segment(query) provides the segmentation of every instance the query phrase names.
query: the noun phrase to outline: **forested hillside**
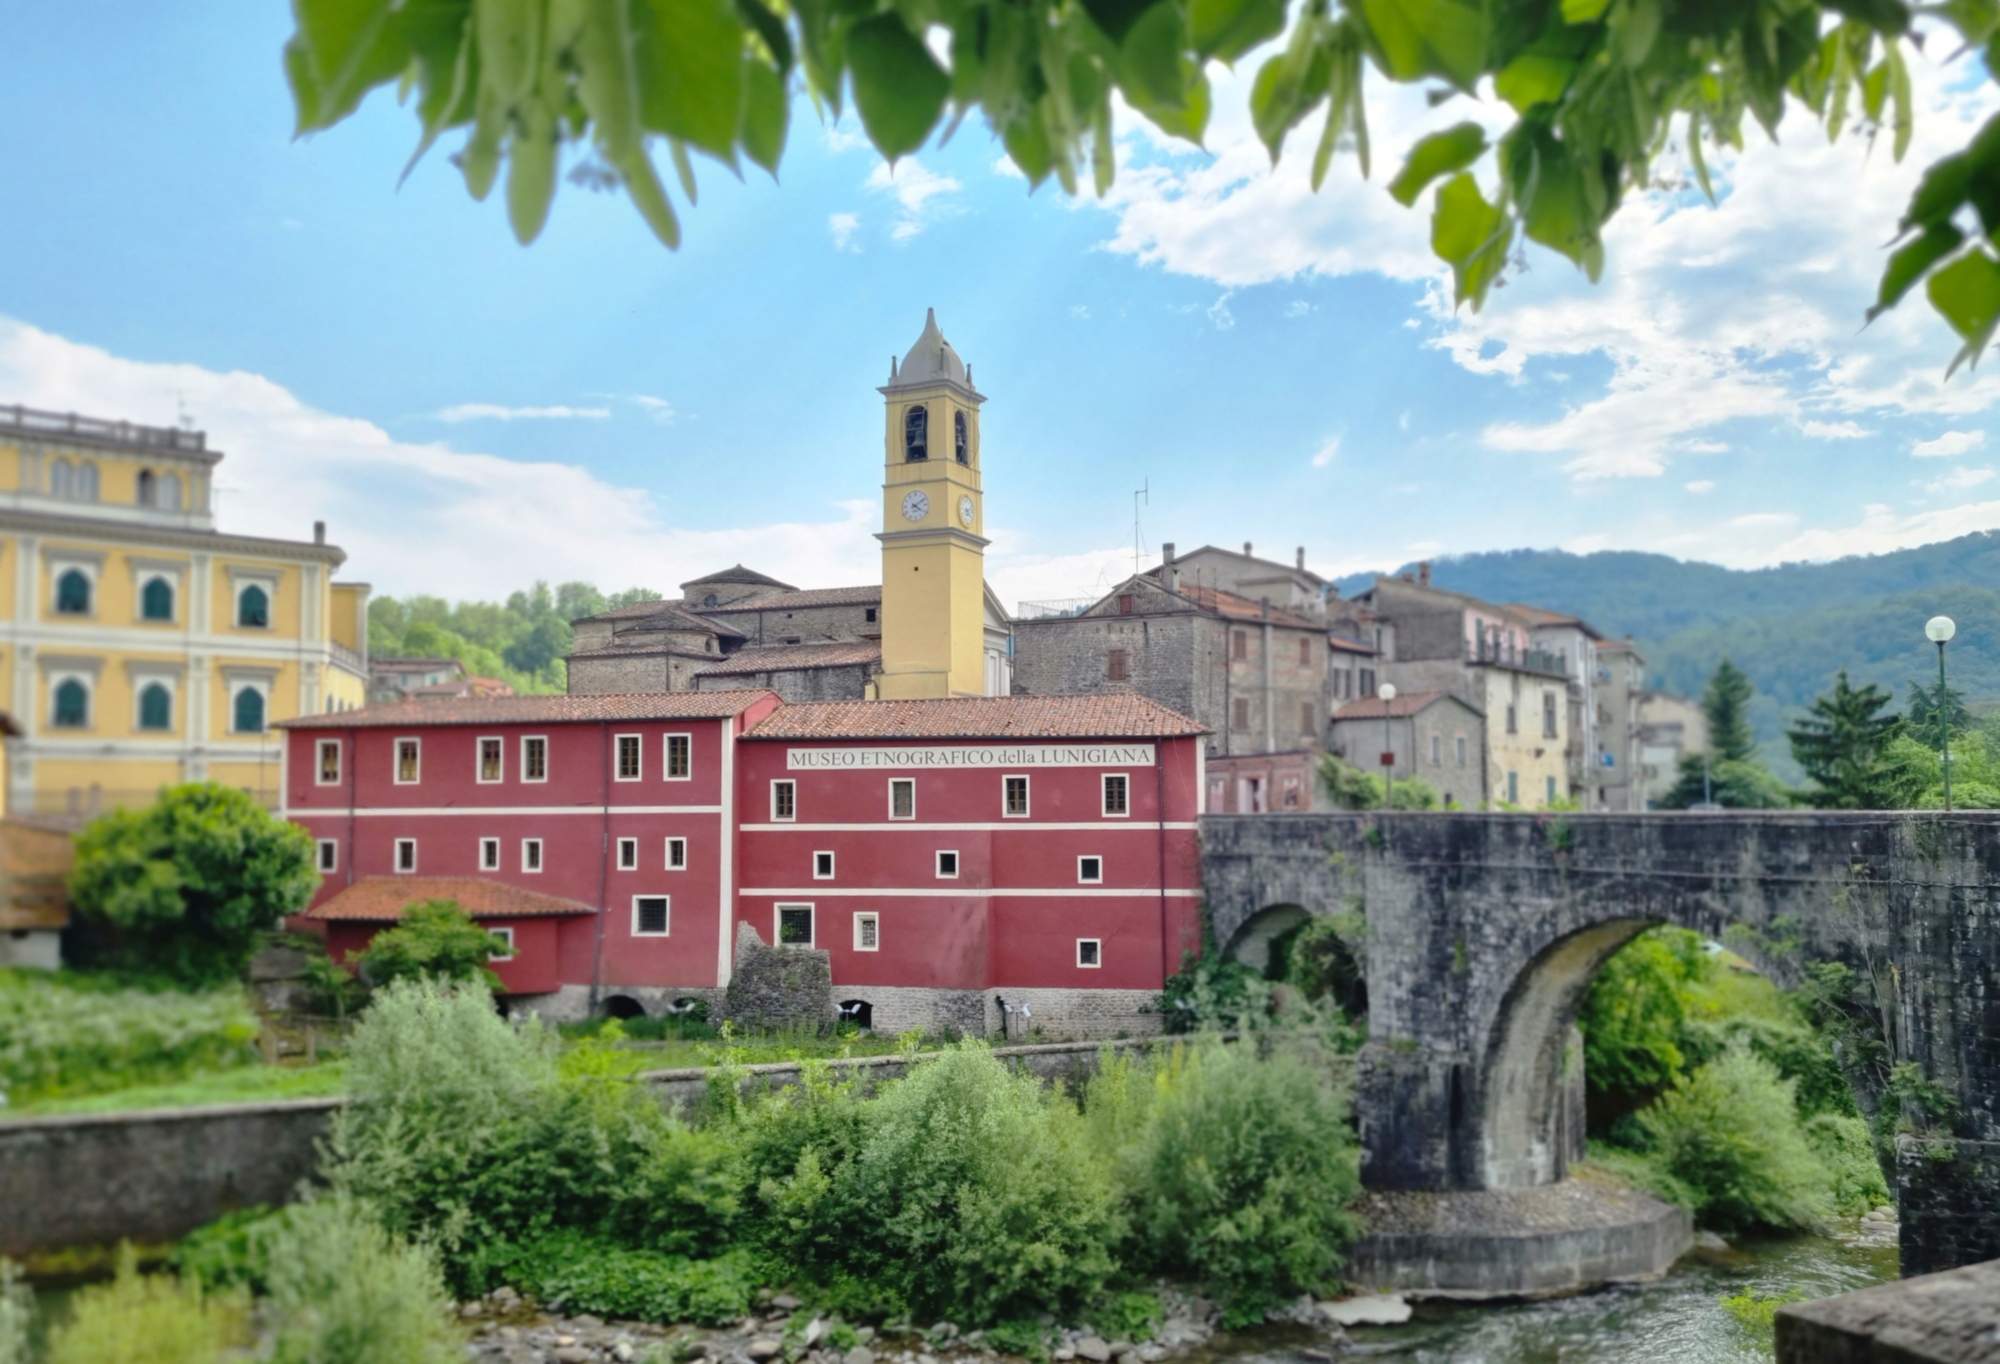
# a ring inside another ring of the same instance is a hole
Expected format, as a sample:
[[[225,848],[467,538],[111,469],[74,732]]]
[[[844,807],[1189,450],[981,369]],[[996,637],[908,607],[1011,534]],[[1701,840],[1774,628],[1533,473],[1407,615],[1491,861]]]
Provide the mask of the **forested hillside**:
[[[514,592],[503,602],[447,602],[440,598],[419,595],[406,598],[378,597],[369,608],[369,643],[372,656],[445,657],[458,659],[471,675],[499,678],[521,693],[560,693],[567,688],[562,656],[571,650],[571,621],[629,602],[661,599],[661,592],[637,587],[607,596],[589,583],[563,583],[552,591],[546,582],[536,582],[531,590]]]

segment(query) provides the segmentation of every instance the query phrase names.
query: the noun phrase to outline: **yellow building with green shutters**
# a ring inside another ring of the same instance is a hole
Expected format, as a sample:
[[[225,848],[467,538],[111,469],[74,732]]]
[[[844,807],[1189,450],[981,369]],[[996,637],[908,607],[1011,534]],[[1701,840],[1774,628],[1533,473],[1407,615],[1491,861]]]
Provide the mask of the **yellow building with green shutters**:
[[[105,808],[147,804],[163,785],[206,778],[242,788],[274,806],[281,790],[278,720],[357,707],[365,703],[367,585],[331,582],[345,557],[316,522],[311,542],[223,534],[214,529],[211,480],[222,453],[208,448],[204,433],[0,406],[0,694],[21,733],[8,741],[7,802],[13,815],[81,820]]]

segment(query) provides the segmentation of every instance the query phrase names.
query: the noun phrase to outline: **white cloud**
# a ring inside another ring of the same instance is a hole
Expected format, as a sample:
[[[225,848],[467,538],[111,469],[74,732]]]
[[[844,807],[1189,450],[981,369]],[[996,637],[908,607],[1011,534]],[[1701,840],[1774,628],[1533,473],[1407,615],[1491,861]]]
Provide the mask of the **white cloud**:
[[[678,416],[670,401],[651,395],[639,394],[632,397],[632,401],[647,410],[652,419],[661,424],[672,424]]]
[[[860,247],[853,241],[859,226],[858,215],[851,213],[834,213],[829,216],[828,226],[834,248],[838,251],[859,252]]]
[[[1911,449],[1912,456],[1920,458],[1953,457],[1963,454],[1984,444],[1985,432],[1980,430],[1960,431],[1946,431],[1934,439],[1916,442]]]
[[[1228,304],[1232,291],[1225,291],[1206,311],[1206,316],[1217,331],[1225,331],[1233,329],[1236,323]]]
[[[992,171],[997,176],[1025,181],[1028,177],[1014,162],[1010,156],[1003,154],[993,164]]]
[[[611,415],[608,408],[586,408],[566,406],[512,407],[483,403],[465,403],[448,407],[435,414],[438,420],[453,424],[476,420],[603,419]]]
[[[1130,576],[1134,570],[1133,549],[1128,546],[1061,555],[1035,555],[1018,552],[1019,534],[1000,529],[990,531],[994,542],[988,557],[986,580],[1010,612],[1016,610],[1022,601],[1067,601],[1084,598],[1097,598]],[[1141,562],[1140,568],[1150,567],[1150,562]]]
[[[1873,433],[1851,420],[1836,422],[1824,422],[1816,420],[1806,420],[1800,424],[1801,433],[1811,438],[1829,440],[1848,440],[1865,438]]]
[[[1686,491],[1693,494],[1705,494],[1713,491],[1717,485],[1714,480],[1703,479],[1691,481],[1685,484]]]
[[[1822,560],[1860,554],[1877,554],[2000,528],[2000,500],[1900,515],[1884,503],[1864,506],[1860,521],[1848,527],[1809,529],[1782,543],[1764,562],[1780,562],[1799,559]]]
[[[1678,448],[1689,453],[1704,454],[1726,453],[1731,447],[1725,442],[1702,439],[1693,439],[1682,442]]]
[[[1340,446],[1342,437],[1337,434],[1327,438],[1312,457],[1311,464],[1315,467],[1325,467],[1331,464],[1337,456]]]
[[[825,131],[825,143],[828,148],[837,153],[871,148],[871,144],[863,131],[854,121],[844,119],[837,123],[828,125]]]
[[[1314,304],[1304,300],[1295,300],[1286,307],[1284,314],[1287,318],[1296,318],[1306,316],[1315,310]]]
[[[896,200],[900,211],[891,232],[892,240],[903,241],[913,238],[938,219],[951,214],[956,208],[947,202],[947,197],[963,188],[954,177],[930,171],[913,157],[906,157],[893,167],[879,162],[863,184],[868,190],[890,194]]]
[[[1092,316],[1089,307],[1084,304],[1072,304],[1069,309],[1070,316],[1077,320],[1087,320]]]
[[[1963,491],[1992,480],[1995,476],[1995,470],[1990,467],[1959,466],[1948,473],[1923,485],[1928,492],[1935,493]]]

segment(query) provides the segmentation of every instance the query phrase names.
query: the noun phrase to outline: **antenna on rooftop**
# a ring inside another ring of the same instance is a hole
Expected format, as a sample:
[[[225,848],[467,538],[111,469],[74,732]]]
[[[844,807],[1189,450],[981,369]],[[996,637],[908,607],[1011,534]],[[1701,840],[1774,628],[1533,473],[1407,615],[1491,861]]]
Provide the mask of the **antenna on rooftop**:
[[[178,414],[177,419],[180,429],[192,431],[195,426],[195,421],[187,403],[185,391],[176,389],[175,393]]]
[[[1149,505],[1149,487],[1150,481],[1148,477],[1142,488],[1134,491],[1134,552],[1133,573],[1136,577],[1142,570],[1145,553],[1142,540],[1141,505]]]

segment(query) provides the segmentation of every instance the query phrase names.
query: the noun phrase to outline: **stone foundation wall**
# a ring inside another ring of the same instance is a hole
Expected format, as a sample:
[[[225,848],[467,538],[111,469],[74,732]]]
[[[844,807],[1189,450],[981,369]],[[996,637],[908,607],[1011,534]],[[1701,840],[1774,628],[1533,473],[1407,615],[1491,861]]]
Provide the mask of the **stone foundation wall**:
[[[738,924],[734,971],[723,997],[723,1016],[732,1023],[750,1028],[830,1027],[836,1021],[829,951],[800,946],[768,947],[751,924],[745,921]]]
[[[2000,1219],[1993,1214],[2000,1205],[2000,1142],[1906,1136],[1897,1138],[1895,1178],[1899,1211],[1902,1272],[1909,1277],[2000,1257]]]

